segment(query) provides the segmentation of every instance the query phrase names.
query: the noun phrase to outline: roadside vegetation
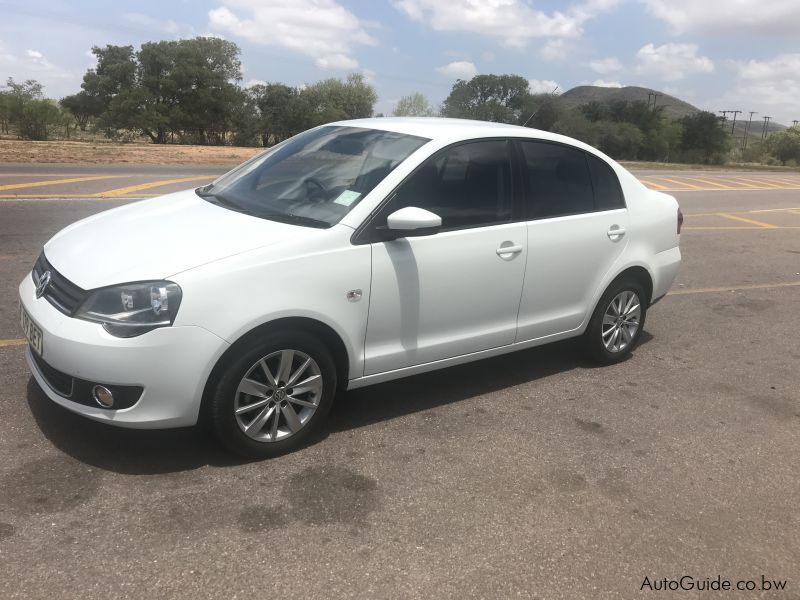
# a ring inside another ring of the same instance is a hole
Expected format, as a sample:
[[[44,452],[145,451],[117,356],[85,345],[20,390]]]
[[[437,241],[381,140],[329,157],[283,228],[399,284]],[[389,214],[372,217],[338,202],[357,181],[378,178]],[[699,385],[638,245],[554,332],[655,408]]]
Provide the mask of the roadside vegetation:
[[[373,116],[377,92],[361,74],[353,74],[342,80],[333,78],[298,87],[272,81],[243,87],[239,48],[232,42],[216,38],[199,37],[193,39],[144,43],[138,51],[132,46],[109,46],[92,48],[98,64],[84,75],[80,91],[56,101],[46,98],[41,85],[32,79],[20,83],[10,78],[0,90],[0,136],[34,140],[70,139],[91,136],[116,142],[148,141],[160,145],[182,145],[268,147],[313,126],[339,120]],[[679,116],[640,100],[590,100],[577,104],[554,94],[532,94],[527,79],[520,76],[487,74],[456,82],[438,110],[418,91],[398,100],[393,114],[400,116],[441,116],[518,124],[563,134],[585,141],[619,160],[702,164],[749,163],[796,166],[800,163],[800,126],[772,133],[764,140],[756,136],[735,139],[714,113],[699,111]]]

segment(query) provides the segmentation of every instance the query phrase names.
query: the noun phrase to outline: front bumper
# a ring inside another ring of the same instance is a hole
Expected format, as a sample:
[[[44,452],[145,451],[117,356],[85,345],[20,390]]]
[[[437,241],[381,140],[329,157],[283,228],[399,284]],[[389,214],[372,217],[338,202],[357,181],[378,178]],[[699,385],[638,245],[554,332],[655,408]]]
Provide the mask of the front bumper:
[[[36,299],[34,282],[28,274],[19,287],[20,302],[43,332],[43,360],[52,368],[77,379],[109,385],[142,387],[144,391],[132,407],[112,410],[80,403],[65,397],[49,382],[42,369],[33,359],[32,350],[28,347],[26,357],[33,376],[49,398],[67,409],[98,421],[131,428],[162,428],[188,426],[197,422],[204,387],[212,368],[230,344],[205,329],[197,326],[163,327],[134,338],[121,339],[110,335],[98,324],[69,317],[60,312],[43,298]]]

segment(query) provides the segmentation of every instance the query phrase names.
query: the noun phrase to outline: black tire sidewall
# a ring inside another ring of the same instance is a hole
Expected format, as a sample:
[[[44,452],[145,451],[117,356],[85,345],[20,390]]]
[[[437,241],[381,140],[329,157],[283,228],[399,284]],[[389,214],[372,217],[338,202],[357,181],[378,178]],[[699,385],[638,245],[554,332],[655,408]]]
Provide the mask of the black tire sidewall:
[[[647,296],[642,286],[636,280],[622,279],[611,284],[601,297],[595,309],[585,335],[586,346],[592,358],[602,364],[613,364],[625,359],[632,351],[638,343],[645,324],[647,309]],[[624,350],[617,352],[609,352],[605,347],[602,341],[602,320],[606,310],[612,299],[624,291],[633,291],[639,299],[641,310],[640,323],[632,341]]]
[[[337,371],[331,354],[322,342],[306,331],[277,331],[242,342],[220,376],[215,388],[209,408],[209,419],[212,430],[223,445],[235,453],[250,458],[270,458],[295,450],[304,444],[324,423],[333,403],[337,386]],[[323,392],[318,407],[308,423],[297,433],[284,440],[273,442],[259,442],[250,438],[239,428],[234,415],[234,405],[236,390],[242,378],[257,361],[274,352],[286,349],[298,350],[310,356],[318,363],[323,379]]]

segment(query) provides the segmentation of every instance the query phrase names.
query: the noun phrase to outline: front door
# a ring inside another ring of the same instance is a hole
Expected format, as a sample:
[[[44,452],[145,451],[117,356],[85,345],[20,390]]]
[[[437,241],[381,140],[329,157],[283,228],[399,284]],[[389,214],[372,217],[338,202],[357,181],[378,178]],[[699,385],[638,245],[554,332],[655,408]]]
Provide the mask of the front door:
[[[365,350],[365,375],[371,375],[467,354],[513,343],[526,260],[526,225],[516,221],[509,142],[492,140],[466,143],[443,150],[429,159],[403,183],[375,220],[376,225],[385,224],[386,217],[399,208],[414,206],[432,211],[442,218],[442,231],[432,236],[406,238],[372,244],[372,280]]]

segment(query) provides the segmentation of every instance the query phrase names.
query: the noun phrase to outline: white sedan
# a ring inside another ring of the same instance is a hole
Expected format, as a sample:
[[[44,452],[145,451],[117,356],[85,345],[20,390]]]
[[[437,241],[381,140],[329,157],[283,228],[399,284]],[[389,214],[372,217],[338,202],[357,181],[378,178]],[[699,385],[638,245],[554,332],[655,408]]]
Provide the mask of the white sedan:
[[[19,286],[28,362],[36,381],[53,401],[84,416],[110,424],[139,428],[163,428],[208,423],[227,447],[246,456],[270,457],[295,448],[322,424],[338,392],[578,336],[596,361],[613,364],[627,356],[641,335],[648,307],[665,295],[679,270],[681,213],[675,198],[646,188],[615,161],[577,140],[528,128],[473,121],[440,119],[378,118],[328,124],[300,134],[241,165],[209,185],[106,211],[70,225],[47,242],[32,272]]]

